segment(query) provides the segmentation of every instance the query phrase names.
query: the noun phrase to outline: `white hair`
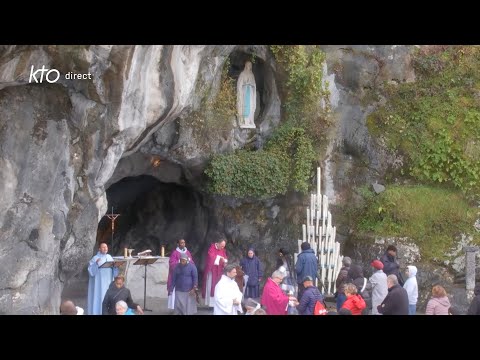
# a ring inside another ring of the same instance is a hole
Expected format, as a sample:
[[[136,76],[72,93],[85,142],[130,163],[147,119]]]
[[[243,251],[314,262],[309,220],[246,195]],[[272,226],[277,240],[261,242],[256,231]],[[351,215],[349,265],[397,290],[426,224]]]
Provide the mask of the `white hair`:
[[[128,309],[128,306],[125,301],[121,300],[117,302],[116,305],[117,306],[119,306],[126,310]]]

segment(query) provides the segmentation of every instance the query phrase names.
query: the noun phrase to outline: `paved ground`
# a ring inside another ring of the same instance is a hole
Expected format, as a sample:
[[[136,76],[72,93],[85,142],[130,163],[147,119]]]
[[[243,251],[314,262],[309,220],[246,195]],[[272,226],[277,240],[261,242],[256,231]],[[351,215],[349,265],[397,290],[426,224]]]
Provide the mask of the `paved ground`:
[[[80,277],[71,280],[68,286],[63,290],[62,299],[72,299],[76,305],[82,307],[86,312],[87,306],[88,277]],[[147,297],[146,302],[146,307],[152,311],[146,311],[144,315],[173,315],[173,310],[167,308],[167,299],[163,299]],[[202,305],[203,306],[198,306],[198,311],[197,315],[213,315],[213,309]],[[326,297],[327,311],[336,311],[335,300],[333,297]],[[144,309],[144,298],[134,299]],[[259,301],[259,298],[254,300]]]
[[[73,279],[70,283],[64,290],[62,295],[62,299],[72,299],[76,305],[82,307],[86,312],[87,306],[88,279]],[[148,296],[145,303],[148,310],[149,309],[153,311],[145,311],[145,315],[173,315],[173,310],[167,308],[167,299],[151,298]],[[197,315],[212,315],[214,310],[204,306],[199,306]],[[144,309],[144,298],[139,299],[133,299]]]

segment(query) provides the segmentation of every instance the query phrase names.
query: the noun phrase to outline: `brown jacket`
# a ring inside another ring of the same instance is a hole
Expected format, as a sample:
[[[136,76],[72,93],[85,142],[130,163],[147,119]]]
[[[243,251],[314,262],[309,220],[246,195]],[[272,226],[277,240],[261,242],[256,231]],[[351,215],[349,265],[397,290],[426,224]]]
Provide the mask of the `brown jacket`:
[[[244,272],[241,268],[240,266],[236,266],[237,274],[235,278],[235,282],[236,282],[241,292],[243,293],[243,291],[245,284],[244,277],[245,273]]]

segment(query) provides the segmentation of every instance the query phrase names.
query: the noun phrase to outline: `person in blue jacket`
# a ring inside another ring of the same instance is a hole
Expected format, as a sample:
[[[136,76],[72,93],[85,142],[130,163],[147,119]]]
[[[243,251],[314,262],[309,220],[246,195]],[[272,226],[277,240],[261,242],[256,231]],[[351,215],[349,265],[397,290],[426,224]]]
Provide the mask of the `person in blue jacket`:
[[[301,243],[301,248],[302,252],[298,255],[296,264],[295,268],[297,277],[298,291],[298,300],[302,297],[305,288],[303,284],[303,279],[308,276],[312,277],[314,283],[317,278],[317,274],[318,268],[317,258],[313,250],[308,242]]]

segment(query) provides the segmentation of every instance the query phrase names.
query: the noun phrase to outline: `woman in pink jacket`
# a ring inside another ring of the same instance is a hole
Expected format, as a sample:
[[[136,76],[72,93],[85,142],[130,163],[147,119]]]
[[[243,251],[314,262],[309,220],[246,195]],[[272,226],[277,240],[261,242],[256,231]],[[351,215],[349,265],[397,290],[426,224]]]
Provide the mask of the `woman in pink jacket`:
[[[446,292],[443,287],[439,285],[435,285],[432,289],[432,297],[427,304],[426,311],[426,315],[448,315],[448,311],[451,305]]]

